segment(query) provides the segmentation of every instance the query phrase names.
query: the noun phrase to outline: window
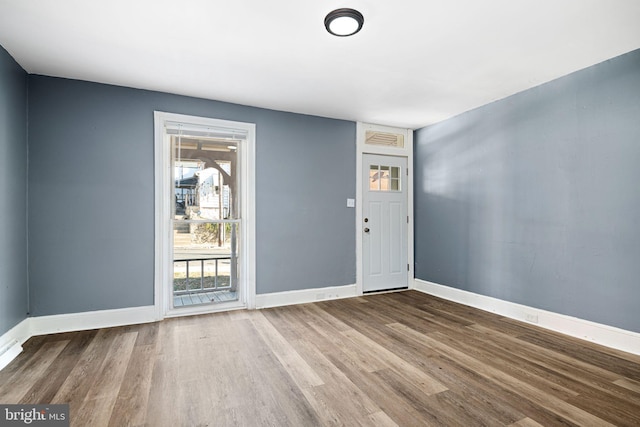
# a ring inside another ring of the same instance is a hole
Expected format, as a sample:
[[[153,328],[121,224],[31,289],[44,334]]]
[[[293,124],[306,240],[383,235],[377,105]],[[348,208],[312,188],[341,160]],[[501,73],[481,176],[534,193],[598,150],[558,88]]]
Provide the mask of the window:
[[[404,148],[404,135],[400,134],[382,132],[378,131],[368,130],[365,134],[365,144],[371,145],[375,145],[389,147],[400,148]]]
[[[255,124],[236,122],[155,111],[154,115],[155,129],[156,258],[154,303],[160,317],[218,311],[243,307],[253,308],[255,304],[255,225]]]

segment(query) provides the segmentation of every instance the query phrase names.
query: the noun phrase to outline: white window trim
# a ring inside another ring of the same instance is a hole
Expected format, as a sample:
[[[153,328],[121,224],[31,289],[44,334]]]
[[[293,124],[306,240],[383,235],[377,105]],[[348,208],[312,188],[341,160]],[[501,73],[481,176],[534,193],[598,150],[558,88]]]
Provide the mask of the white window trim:
[[[245,308],[255,309],[256,282],[255,213],[255,152],[256,128],[255,124],[155,111],[154,116],[154,168],[155,190],[155,247],[154,270],[154,306],[158,320],[166,317],[205,313],[230,309],[228,305],[222,304],[199,306],[170,311],[168,297],[164,295],[164,282],[167,276],[165,269],[172,261],[169,251],[170,243],[170,236],[166,229],[170,219],[170,201],[166,198],[171,194],[169,145],[164,143],[164,122],[170,121],[217,127],[241,129],[247,131],[246,146],[240,151],[241,197],[241,216],[244,228],[244,232],[241,238],[242,275],[245,286]]]
[[[413,130],[409,129],[391,127],[365,123],[357,122],[356,145],[357,152],[356,175],[356,295],[363,295],[363,258],[362,254],[363,248],[362,242],[363,236],[363,207],[362,203],[363,193],[363,154],[376,154],[403,157],[407,157],[408,172],[407,181],[407,212],[409,217],[407,243],[407,251],[409,268],[407,286],[412,289],[414,281],[414,234],[413,201],[414,188],[413,169]],[[405,142],[402,148],[365,144],[365,133],[370,130],[391,133],[403,133]]]

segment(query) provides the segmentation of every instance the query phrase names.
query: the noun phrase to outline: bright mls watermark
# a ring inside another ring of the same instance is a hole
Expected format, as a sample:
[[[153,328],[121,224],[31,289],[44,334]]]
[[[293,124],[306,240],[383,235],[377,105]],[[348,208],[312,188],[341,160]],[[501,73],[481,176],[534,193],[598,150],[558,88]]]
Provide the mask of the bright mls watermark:
[[[0,404],[0,427],[26,426],[25,425],[44,427],[69,427],[69,404],[38,405],[20,405],[14,404],[8,405]]]

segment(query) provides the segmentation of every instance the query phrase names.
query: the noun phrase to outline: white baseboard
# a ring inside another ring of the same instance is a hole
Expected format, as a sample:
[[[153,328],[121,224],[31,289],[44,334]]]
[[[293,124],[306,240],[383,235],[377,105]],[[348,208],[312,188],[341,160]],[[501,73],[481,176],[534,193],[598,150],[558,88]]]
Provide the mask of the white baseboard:
[[[506,301],[418,279],[414,279],[413,289],[445,299],[532,324],[567,335],[585,340],[630,353],[640,355],[640,334],[638,333],[561,314]]]
[[[10,363],[15,357],[22,352],[22,344],[31,337],[29,330],[28,317],[19,323],[0,337],[0,370]]]
[[[320,301],[353,297],[357,296],[356,285],[351,283],[351,285],[335,286],[320,288],[280,292],[265,294],[259,294],[255,296],[255,305],[257,309],[315,302]]]
[[[2,369],[22,351],[22,344],[33,336],[112,327],[154,322],[158,320],[156,307],[152,306],[128,308],[65,314],[31,317],[25,319],[6,333],[0,336],[0,369]]]
[[[120,326],[153,322],[158,320],[155,306],[142,306],[129,308],[105,310],[55,315],[41,316],[33,317],[29,318],[31,336],[83,330],[87,330]]]

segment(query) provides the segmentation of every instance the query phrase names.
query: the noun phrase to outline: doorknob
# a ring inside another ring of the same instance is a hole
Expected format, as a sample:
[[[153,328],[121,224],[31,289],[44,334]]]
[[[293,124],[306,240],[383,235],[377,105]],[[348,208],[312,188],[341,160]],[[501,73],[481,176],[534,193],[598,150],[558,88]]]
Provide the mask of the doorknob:
[[[369,233],[370,229],[369,231],[369,228],[364,228],[364,232],[367,233]]]

